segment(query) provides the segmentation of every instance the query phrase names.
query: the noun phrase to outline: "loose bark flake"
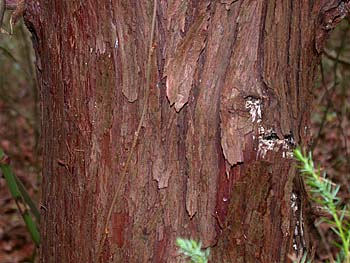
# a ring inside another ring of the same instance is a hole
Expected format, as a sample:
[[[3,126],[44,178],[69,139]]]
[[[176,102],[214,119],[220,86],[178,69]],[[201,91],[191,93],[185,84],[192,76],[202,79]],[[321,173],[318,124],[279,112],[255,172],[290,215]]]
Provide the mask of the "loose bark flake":
[[[264,95],[258,70],[259,68],[259,40],[261,25],[261,20],[253,18],[261,15],[263,6],[263,2],[244,2],[241,6],[237,15],[236,20],[237,25],[236,38],[230,63],[228,67],[222,93],[222,99],[220,111],[221,125],[221,145],[226,159],[231,166],[244,162],[243,154],[245,150],[245,144],[244,137],[253,132],[256,126],[252,120],[259,120],[254,116],[249,116],[250,108],[245,105],[255,99],[261,101]]]
[[[207,9],[206,1],[203,1],[195,18],[185,35],[180,41],[176,38],[167,44],[169,47],[166,61],[165,74],[167,78],[166,84],[167,88],[167,96],[171,105],[175,104],[175,109],[178,111],[187,103],[190,91],[192,87],[195,73],[197,69],[199,57],[205,46],[209,16]],[[177,22],[180,20],[184,21],[186,16],[186,11],[183,15],[176,19],[171,25],[168,32],[172,30],[183,30],[184,26],[178,28]],[[181,9],[186,8],[186,1],[183,1],[181,5],[176,8],[173,12],[179,11],[181,15]],[[176,46],[173,42],[178,42]]]

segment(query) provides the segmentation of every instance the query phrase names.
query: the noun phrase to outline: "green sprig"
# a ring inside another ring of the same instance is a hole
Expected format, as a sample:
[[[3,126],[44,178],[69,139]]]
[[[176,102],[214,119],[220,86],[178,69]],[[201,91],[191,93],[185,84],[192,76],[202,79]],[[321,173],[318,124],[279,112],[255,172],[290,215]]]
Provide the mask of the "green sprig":
[[[341,207],[340,204],[341,200],[338,194],[340,187],[328,179],[325,172],[321,173],[320,169],[316,169],[314,165],[311,152],[307,155],[298,148],[294,152],[296,160],[298,160],[301,164],[299,168],[305,179],[305,183],[309,186],[309,190],[311,194],[311,198],[323,208],[327,212],[331,215],[331,219],[322,218],[322,220],[330,224],[332,231],[341,239],[341,243],[337,245],[341,250],[337,258],[337,262],[341,262],[350,263],[350,254],[349,250],[350,242],[350,221],[344,216],[349,213],[349,207],[345,206]]]
[[[202,246],[201,242],[197,242],[191,239],[187,239],[177,238],[176,243],[176,244],[179,248],[180,255],[181,254],[190,259],[189,263],[207,263],[210,254],[210,250],[208,247],[206,250],[202,250],[201,246]]]

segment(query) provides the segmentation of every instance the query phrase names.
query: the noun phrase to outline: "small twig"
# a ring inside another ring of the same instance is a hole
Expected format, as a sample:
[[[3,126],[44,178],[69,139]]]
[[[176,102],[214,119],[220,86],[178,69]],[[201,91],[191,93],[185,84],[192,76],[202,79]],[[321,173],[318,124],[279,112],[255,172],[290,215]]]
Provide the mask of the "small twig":
[[[346,164],[347,162],[346,170],[347,174],[349,172],[350,162],[350,158],[348,149],[347,136],[345,132],[344,133],[344,129],[342,126],[342,121],[341,117],[345,115],[345,114],[342,113],[338,114],[338,113],[336,114],[338,121],[338,128],[342,136],[344,141],[345,154]],[[350,186],[347,177],[343,175],[342,177],[341,175],[341,179],[343,183],[343,184],[350,193]]]
[[[331,97],[332,97],[335,91],[336,84],[329,89],[333,92],[332,93],[329,98],[328,95],[328,90],[326,91],[326,95],[328,98],[327,104],[322,117],[317,134],[313,143],[311,146],[311,151],[313,152],[317,145],[322,133],[324,127],[326,122],[328,113],[331,105],[332,103]]]
[[[17,0],[5,0],[6,5],[6,9],[11,10],[15,10],[17,7]]]
[[[315,218],[319,218],[332,219],[332,214],[321,206],[319,205],[315,206],[314,204],[311,208],[311,212]],[[350,212],[345,212],[344,215],[344,219],[349,220],[350,218]],[[337,215],[340,217],[342,213],[341,211],[336,211]]]
[[[334,259],[332,254],[331,249],[327,241],[326,240],[325,236],[322,230],[318,227],[316,227],[317,230],[321,238],[321,241],[327,252],[327,254],[330,260],[330,262],[334,262]]]
[[[326,57],[341,64],[343,64],[347,66],[350,66],[350,61],[348,61],[346,60],[333,55],[329,50],[325,49],[324,48],[324,53]]]
[[[100,241],[97,255],[99,260],[101,255],[102,249],[108,233],[108,225],[111,218],[112,212],[114,207],[116,203],[117,198],[122,186],[122,184],[126,176],[128,168],[129,168],[132,157],[132,155],[138,141],[142,125],[147,111],[150,85],[150,81],[151,61],[154,47],[153,46],[153,40],[154,36],[156,15],[157,7],[157,0],[154,0],[153,12],[151,25],[150,38],[148,53],[148,57],[146,69],[146,78],[145,95],[143,108],[141,116],[130,151],[125,165],[120,178],[120,182],[113,196],[111,205],[110,205],[104,226],[104,232]]]
[[[327,89],[325,94],[328,99],[326,109],[324,112],[320,126],[316,137],[311,147],[311,151],[314,151],[318,143],[319,139],[321,135],[327,118],[326,119],[329,110],[332,103],[332,99],[331,101],[332,95],[333,95],[338,84],[337,72],[339,59],[340,55],[344,48],[347,38],[347,34],[349,30],[350,26],[348,26],[343,35],[341,41],[336,57],[335,62],[333,68],[334,79],[332,87],[328,90]],[[328,91],[332,92],[330,96]]]
[[[27,66],[26,73],[28,83],[29,82],[34,102],[32,110],[33,112],[33,127],[35,138],[35,149],[39,148],[38,147],[40,136],[39,122],[40,118],[40,113],[38,108],[39,102],[38,86],[35,67],[31,57],[31,41],[28,35],[25,30],[25,26],[22,20],[19,30],[20,29],[23,46],[24,50],[21,50],[23,55],[22,56],[24,59]]]

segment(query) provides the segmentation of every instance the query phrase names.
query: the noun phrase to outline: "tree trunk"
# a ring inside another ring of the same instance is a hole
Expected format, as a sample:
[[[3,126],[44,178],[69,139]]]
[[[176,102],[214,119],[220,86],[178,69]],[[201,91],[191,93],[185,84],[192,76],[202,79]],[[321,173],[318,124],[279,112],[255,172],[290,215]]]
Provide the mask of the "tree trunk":
[[[42,100],[44,157],[43,166],[43,197],[41,262],[180,262],[175,245],[175,237],[189,237],[202,240],[204,247],[211,247],[211,262],[286,262],[291,254],[300,255],[311,249],[304,192],[292,160],[292,151],[296,144],[308,145],[309,137],[309,122],[314,74],[325,37],[350,8],[348,1],[313,0],[263,1],[157,0],[155,31],[152,51],[148,48],[151,35],[153,0],[58,1],[27,0],[26,22],[33,35]],[[134,141],[144,104],[147,110],[135,150],[125,176],[123,172]],[[151,83],[146,86],[148,52],[153,52],[150,68]],[[105,225],[114,194],[118,195],[111,218]],[[145,97],[148,88],[149,98]]]

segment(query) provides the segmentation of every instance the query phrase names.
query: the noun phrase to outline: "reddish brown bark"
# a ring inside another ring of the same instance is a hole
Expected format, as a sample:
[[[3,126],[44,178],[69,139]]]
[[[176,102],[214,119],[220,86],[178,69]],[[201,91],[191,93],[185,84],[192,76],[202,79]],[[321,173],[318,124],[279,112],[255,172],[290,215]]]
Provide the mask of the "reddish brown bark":
[[[199,238],[206,247],[212,246],[212,262],[286,262],[289,254],[311,250],[308,235],[309,230],[300,213],[305,205],[290,155],[295,144],[308,144],[308,126],[314,73],[325,37],[329,31],[349,10],[348,1],[179,1],[157,1],[158,8],[150,87],[145,87],[147,57],[152,15],[153,1],[28,1],[26,21],[34,36],[43,107],[44,166],[43,175],[43,205],[48,208],[42,214],[42,262],[97,262],[97,248],[104,231],[104,223],[115,190],[119,183],[123,186],[113,213],[100,262],[179,262],[174,243],[177,236]],[[151,89],[147,115],[126,179],[121,178],[121,173],[130,149],[143,106],[145,89]],[[304,225],[295,235],[296,225]]]

